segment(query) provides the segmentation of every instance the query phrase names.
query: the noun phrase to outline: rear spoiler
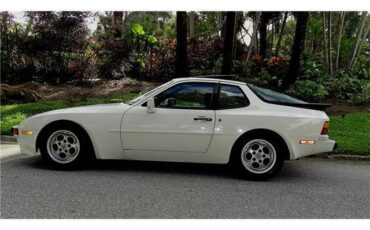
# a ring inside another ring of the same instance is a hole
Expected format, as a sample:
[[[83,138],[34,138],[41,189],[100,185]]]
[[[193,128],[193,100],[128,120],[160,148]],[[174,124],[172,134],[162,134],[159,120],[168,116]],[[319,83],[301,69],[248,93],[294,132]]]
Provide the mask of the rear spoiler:
[[[332,106],[332,104],[328,103],[290,103],[272,102],[268,102],[274,104],[289,106],[294,107],[296,107],[310,109],[324,111],[328,108]]]

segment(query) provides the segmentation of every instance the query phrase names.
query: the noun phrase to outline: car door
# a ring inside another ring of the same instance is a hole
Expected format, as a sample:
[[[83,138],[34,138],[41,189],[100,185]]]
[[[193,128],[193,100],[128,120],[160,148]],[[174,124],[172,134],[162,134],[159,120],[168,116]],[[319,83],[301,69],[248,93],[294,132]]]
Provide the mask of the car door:
[[[125,113],[123,119],[121,128],[122,134],[122,142],[125,150],[167,151],[172,152],[192,152],[203,153],[207,151],[212,138],[215,123],[214,98],[217,84],[212,83],[192,82],[180,83],[162,92],[155,96],[155,101],[156,107],[154,113],[148,113],[146,103],[135,106]]]

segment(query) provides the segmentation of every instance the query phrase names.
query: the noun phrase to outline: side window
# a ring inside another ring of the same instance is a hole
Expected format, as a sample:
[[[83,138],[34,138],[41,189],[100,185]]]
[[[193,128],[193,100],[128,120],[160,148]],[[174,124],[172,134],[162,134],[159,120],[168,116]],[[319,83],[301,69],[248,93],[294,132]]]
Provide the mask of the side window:
[[[212,103],[215,84],[211,83],[183,83],[175,86],[161,93],[155,97],[156,107],[161,108],[167,108],[190,109],[212,109]]]
[[[238,86],[226,85],[221,85],[220,90],[217,109],[227,109],[245,107],[249,105],[249,101]]]

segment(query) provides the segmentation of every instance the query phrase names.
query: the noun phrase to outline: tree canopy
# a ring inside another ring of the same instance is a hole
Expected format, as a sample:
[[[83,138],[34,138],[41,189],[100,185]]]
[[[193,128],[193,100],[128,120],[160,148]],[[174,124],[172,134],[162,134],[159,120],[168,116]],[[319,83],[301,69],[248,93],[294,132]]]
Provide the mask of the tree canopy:
[[[288,91],[295,96],[306,98],[312,101],[318,101],[328,97],[364,103],[369,102],[370,48],[369,38],[370,16],[365,12],[134,12],[103,12],[24,12],[25,23],[18,23],[11,12],[0,12],[1,40],[1,81],[13,84],[31,81],[47,82],[53,84],[79,82],[84,78],[116,79],[127,77],[152,81],[165,81],[176,77],[224,73],[237,75],[236,79],[262,86]],[[87,21],[88,17],[95,17],[97,24],[95,31],[89,31]]]

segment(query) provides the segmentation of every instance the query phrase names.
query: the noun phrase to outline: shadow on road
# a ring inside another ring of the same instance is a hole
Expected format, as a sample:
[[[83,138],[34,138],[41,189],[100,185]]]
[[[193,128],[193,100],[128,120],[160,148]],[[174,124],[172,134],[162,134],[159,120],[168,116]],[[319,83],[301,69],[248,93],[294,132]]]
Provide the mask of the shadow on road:
[[[167,174],[171,175],[176,174],[189,175],[193,176],[195,175],[209,177],[215,177],[239,180],[244,180],[243,178],[235,173],[229,165],[208,164],[186,163],[143,161],[119,160],[97,160],[87,165],[83,166],[81,169],[71,170],[76,172],[80,171],[87,172],[133,172],[153,174]],[[281,172],[275,177],[270,180],[279,181],[281,180],[286,181],[291,179],[294,180],[298,180],[303,177],[309,176],[310,175],[305,175],[297,168],[291,165],[291,162],[286,162]],[[21,164],[26,167],[31,167],[34,169],[39,169],[49,171],[66,171],[64,170],[51,168],[43,162],[41,161],[40,157],[30,157],[32,158],[19,159]]]

